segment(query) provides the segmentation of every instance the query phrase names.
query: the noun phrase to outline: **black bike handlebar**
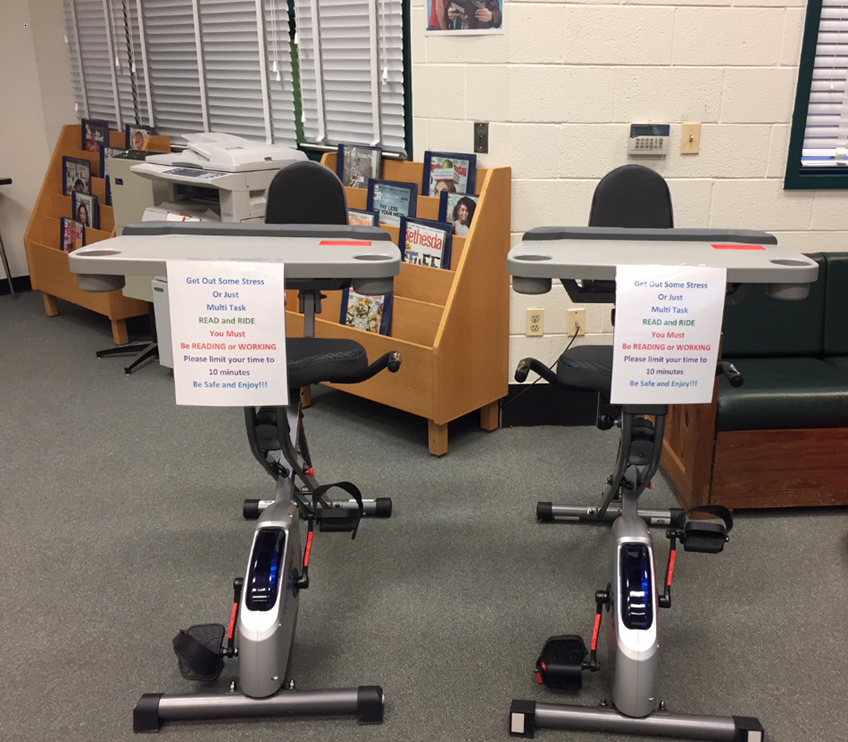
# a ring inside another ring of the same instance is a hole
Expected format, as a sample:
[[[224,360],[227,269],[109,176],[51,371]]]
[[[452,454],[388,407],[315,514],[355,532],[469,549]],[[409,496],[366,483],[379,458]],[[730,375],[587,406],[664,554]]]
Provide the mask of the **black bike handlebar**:
[[[349,376],[337,383],[358,383],[366,380],[372,377],[384,369],[388,369],[390,373],[396,373],[400,368],[402,364],[401,354],[397,351],[393,351],[383,355],[361,372]]]
[[[723,374],[732,386],[737,388],[743,385],[744,381],[740,373],[732,363],[727,361],[718,361],[716,371],[716,376]]]
[[[520,361],[515,372],[514,377],[517,382],[522,383],[526,380],[531,370],[550,383],[559,386],[563,385],[552,370],[536,359],[532,358],[525,358]]]

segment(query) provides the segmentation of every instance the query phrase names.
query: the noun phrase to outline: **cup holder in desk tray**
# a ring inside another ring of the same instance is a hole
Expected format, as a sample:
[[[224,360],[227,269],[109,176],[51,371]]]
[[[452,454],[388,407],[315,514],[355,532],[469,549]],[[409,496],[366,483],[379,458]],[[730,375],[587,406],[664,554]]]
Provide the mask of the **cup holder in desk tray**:
[[[793,259],[773,259],[769,261],[773,264],[785,266],[800,266],[807,267],[811,265],[811,261],[806,261],[799,259]]]
[[[79,257],[86,257],[90,256],[97,257],[112,256],[121,254],[120,250],[105,248],[96,248],[94,249],[89,249],[79,253]]]
[[[542,261],[551,260],[553,256],[545,255],[517,255],[512,259],[516,260],[527,261]]]
[[[354,260],[371,261],[389,261],[394,259],[392,256],[379,254],[364,254],[354,256]]]

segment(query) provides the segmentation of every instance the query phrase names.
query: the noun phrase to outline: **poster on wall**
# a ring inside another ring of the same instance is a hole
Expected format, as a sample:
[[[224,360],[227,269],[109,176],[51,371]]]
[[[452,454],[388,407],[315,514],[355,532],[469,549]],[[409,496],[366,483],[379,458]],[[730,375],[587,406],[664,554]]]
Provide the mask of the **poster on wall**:
[[[503,33],[503,0],[427,0],[426,11],[427,24],[425,34],[430,35],[482,35]]]

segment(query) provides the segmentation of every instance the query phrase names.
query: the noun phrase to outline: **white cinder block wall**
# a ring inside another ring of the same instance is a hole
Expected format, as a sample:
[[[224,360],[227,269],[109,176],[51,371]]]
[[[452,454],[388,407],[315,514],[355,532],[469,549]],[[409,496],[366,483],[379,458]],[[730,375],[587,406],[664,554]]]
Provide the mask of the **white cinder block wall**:
[[[783,191],[783,183],[805,12],[805,0],[639,0],[632,4],[587,0],[582,3],[505,1],[505,34],[491,37],[426,37],[424,0],[412,0],[413,113],[415,158],[421,160],[424,150],[473,151],[473,121],[490,122],[489,154],[480,156],[482,166],[510,165],[513,170],[513,243],[525,230],[542,225],[586,225],[594,186],[605,173],[630,160],[657,169],[669,181],[677,226],[763,229],[777,234],[782,242],[800,251],[848,250],[848,191]],[[561,287],[540,298],[511,294],[511,368],[526,354],[551,363],[566,346],[567,295]],[[664,158],[626,158],[629,123],[671,123],[671,153]],[[608,306],[587,307],[586,342],[606,342],[611,331]],[[680,155],[681,122],[702,122],[701,152],[697,155]],[[545,337],[525,338],[527,307],[545,307]]]
[[[0,155],[0,177],[12,177],[13,184],[0,188],[0,229],[13,277],[28,275],[28,269],[23,238],[62,125],[76,122],[73,91],[64,36],[64,17],[62,0],[0,0],[0,134],[0,138],[5,144]],[[0,280],[6,278],[0,263]]]

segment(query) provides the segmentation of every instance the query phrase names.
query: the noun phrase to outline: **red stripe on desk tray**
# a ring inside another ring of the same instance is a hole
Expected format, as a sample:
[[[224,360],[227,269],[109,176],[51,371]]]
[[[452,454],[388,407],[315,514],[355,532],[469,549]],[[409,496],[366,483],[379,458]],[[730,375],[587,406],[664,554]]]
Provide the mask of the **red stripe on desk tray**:
[[[713,244],[711,245],[714,249],[723,250],[764,250],[766,249],[763,245],[741,244]]]
[[[322,240],[318,245],[337,246],[371,246],[373,242],[369,241],[349,240]]]

